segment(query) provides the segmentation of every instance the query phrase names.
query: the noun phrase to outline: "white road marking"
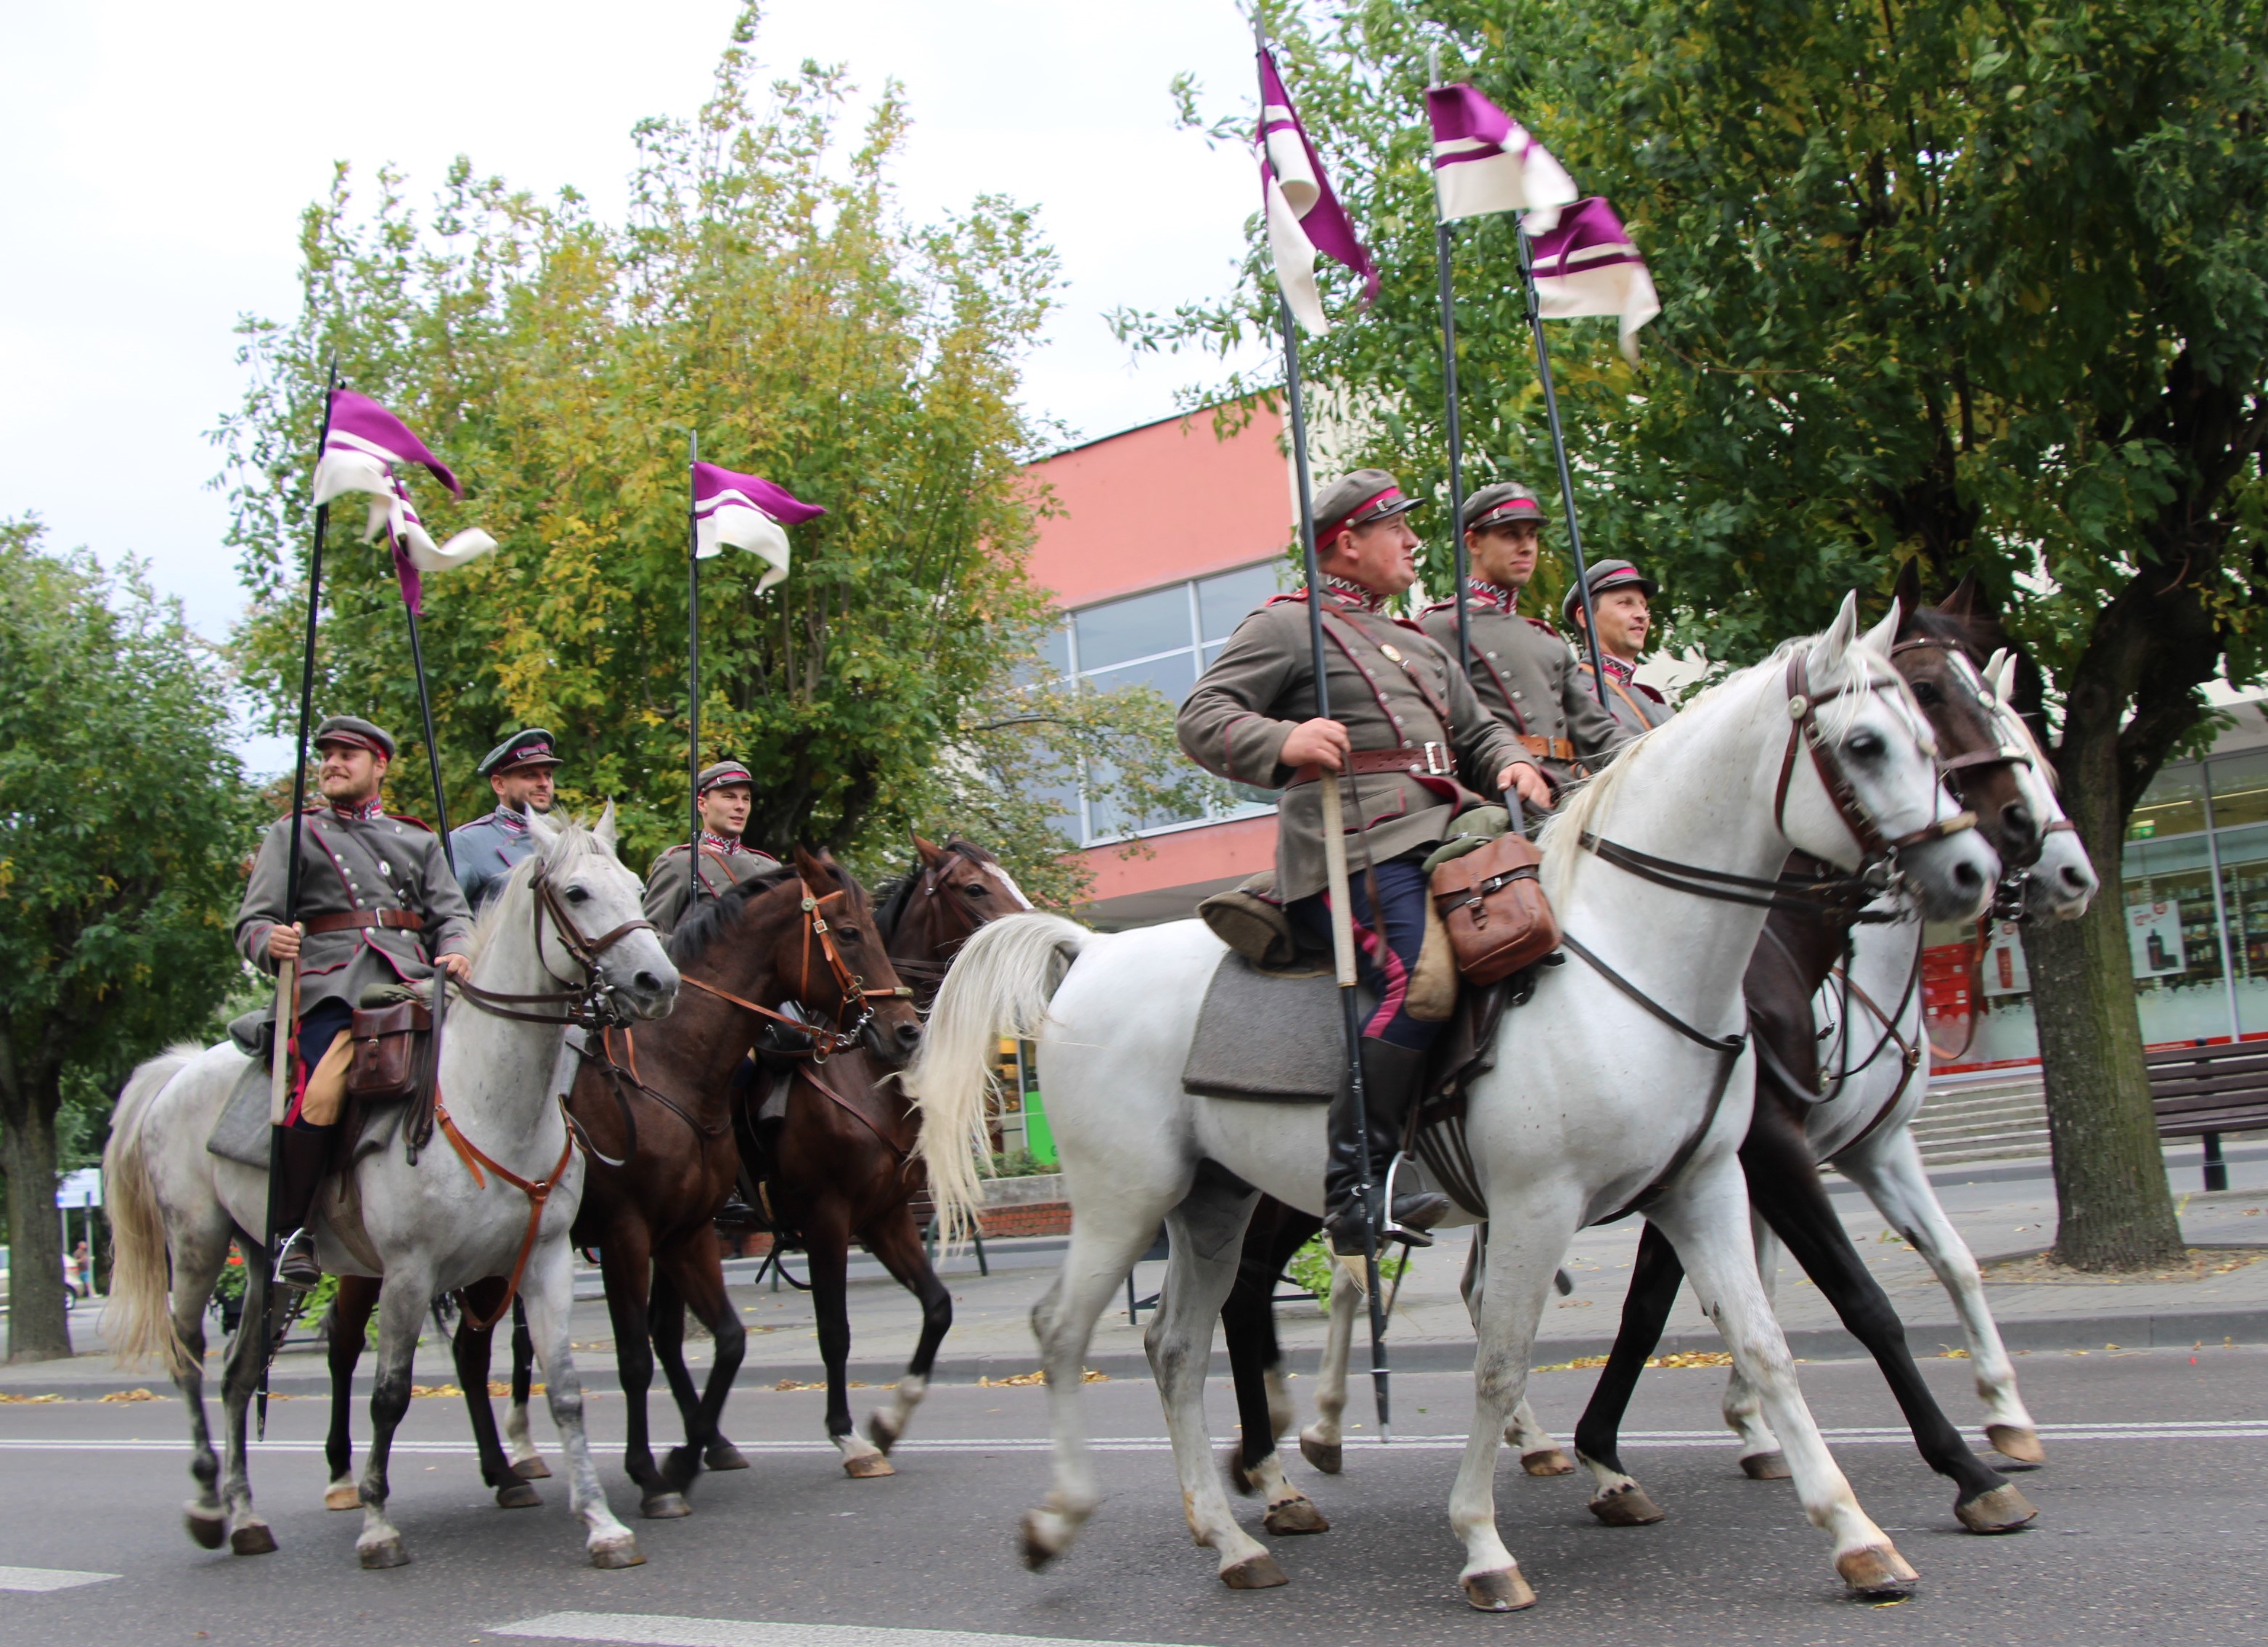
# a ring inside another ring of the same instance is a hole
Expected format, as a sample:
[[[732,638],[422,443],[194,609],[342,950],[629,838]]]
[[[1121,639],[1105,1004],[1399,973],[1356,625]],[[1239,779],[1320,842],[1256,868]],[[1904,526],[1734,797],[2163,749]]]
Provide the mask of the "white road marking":
[[[635,1647],[1153,1647],[1157,1644],[950,1630],[748,1621],[665,1615],[562,1612],[490,1629],[489,1635],[631,1645]]]
[[[0,1566],[0,1591],[41,1592],[58,1591],[113,1580],[122,1577],[116,1574],[38,1568]]]

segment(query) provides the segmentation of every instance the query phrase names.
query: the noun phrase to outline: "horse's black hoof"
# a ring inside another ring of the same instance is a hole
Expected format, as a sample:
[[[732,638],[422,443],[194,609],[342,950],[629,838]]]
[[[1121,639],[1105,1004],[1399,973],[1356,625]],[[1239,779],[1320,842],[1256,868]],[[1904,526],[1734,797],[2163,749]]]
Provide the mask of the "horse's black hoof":
[[[549,1479],[552,1474],[544,1460],[540,1456],[532,1456],[528,1458],[513,1461],[512,1467],[514,1473],[523,1480]]]
[[[645,1496],[641,1500],[640,1513],[647,1518],[678,1518],[691,1514],[690,1507],[682,1495],[675,1492],[664,1492]]]
[[[225,1517],[217,1509],[209,1509],[193,1503],[185,1506],[185,1527],[191,1539],[202,1548],[219,1549],[226,1536]]]
[[[2036,1518],[2038,1511],[2013,1483],[2004,1483],[1966,1502],[1956,1502],[1955,1508],[1957,1519],[1970,1533],[1985,1534],[2014,1533]]]
[[[497,1489],[496,1499],[498,1508],[513,1509],[539,1507],[542,1501],[534,1488],[522,1482],[513,1482]]]
[[[720,1440],[710,1445],[703,1456],[705,1467],[710,1471],[743,1470],[749,1467],[749,1462],[738,1448],[728,1441]]]

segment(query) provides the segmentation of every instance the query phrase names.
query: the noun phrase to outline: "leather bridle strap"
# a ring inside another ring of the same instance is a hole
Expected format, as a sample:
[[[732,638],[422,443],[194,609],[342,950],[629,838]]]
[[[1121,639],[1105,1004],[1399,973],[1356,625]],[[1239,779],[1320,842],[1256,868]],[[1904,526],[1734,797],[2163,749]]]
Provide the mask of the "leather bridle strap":
[[[1660,1021],[1699,1046],[1719,1053],[1738,1054],[1747,1043],[1744,1033],[1713,1038],[1675,1015],[1607,964],[1572,936],[1562,931],[1561,945],[1576,954],[1612,985]]]
[[[1859,875],[1805,879],[1785,875],[1770,880],[1663,858],[1586,833],[1579,836],[1580,844],[1608,864],[1648,881],[1697,896],[1756,908],[1819,909],[1851,913],[1853,919],[1868,919],[1863,907],[1881,895],[1881,889]],[[1886,914],[1875,919],[1895,918]]]
[[[482,1152],[462,1134],[437,1092],[434,1109],[437,1122],[473,1176],[476,1187],[486,1187],[482,1167],[503,1181],[520,1190],[531,1202],[528,1224],[501,1299],[495,1312],[483,1320],[477,1318],[462,1291],[458,1294],[463,1319],[475,1332],[492,1328],[509,1310],[516,1295],[539,1230],[545,1204],[572,1158],[576,1143],[570,1125],[560,1159],[547,1179],[531,1180],[519,1176]]]
[[[1800,746],[1808,750],[1815,770],[1837,814],[1869,859],[1886,857],[1904,848],[1945,838],[1976,827],[1975,813],[1965,811],[1929,823],[1895,839],[1886,836],[1864,805],[1818,721],[1819,702],[1809,692],[1805,649],[1799,647],[1788,655],[1786,679],[1790,729],[1776,788],[1773,819],[1785,835],[1785,811]],[[1868,682],[1840,688],[1825,702],[1855,692],[1885,689],[1889,682]]]
[[[546,865],[540,859],[531,877],[533,935],[539,964],[550,970],[542,960],[543,923],[548,913],[570,955],[586,973],[582,985],[560,990],[527,993],[491,991],[466,980],[451,980],[449,985],[473,1004],[493,1016],[516,1021],[553,1025],[595,1025],[602,1019],[599,1005],[598,963],[607,951],[634,931],[652,930],[652,923],[640,918],[624,923],[594,940],[582,932],[549,880]],[[557,1007],[557,1012],[517,1011],[519,1006]]]

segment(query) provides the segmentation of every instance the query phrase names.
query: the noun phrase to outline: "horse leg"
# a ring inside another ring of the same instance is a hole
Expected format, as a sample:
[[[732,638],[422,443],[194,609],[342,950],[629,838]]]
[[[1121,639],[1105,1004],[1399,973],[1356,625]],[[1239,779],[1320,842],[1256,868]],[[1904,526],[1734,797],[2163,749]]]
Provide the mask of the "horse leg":
[[[503,1431],[513,1469],[524,1480],[547,1479],[551,1474],[533,1443],[529,1429],[528,1411],[533,1381],[534,1347],[526,1317],[524,1298],[515,1294],[512,1308],[513,1328],[512,1341],[513,1368],[511,1384],[511,1401]]]
[[[1847,1480],[1831,1458],[1799,1388],[1782,1330],[1765,1303],[1759,1283],[1739,1165],[1727,1156],[1704,1157],[1687,1171],[1648,1214],[1676,1246],[1705,1307],[1734,1357],[1761,1392],[1764,1411],[1778,1432],[1805,1515],[1831,1538],[1837,1570],[1850,1588],[1861,1595],[1901,1592],[1917,1577],[1884,1532],[1861,1510]]]
[[[649,1337],[655,1358],[688,1437],[695,1431],[696,1410],[702,1399],[684,1357],[686,1305],[675,1284],[668,1264],[658,1252],[653,1264],[646,1311]],[[681,1492],[688,1488],[702,1462],[697,1457],[681,1474],[682,1463],[674,1450],[661,1464],[662,1475]]]
[[[652,1271],[650,1251],[643,1227],[625,1224],[609,1230],[600,1251],[605,1293],[615,1338],[618,1372],[626,1409],[625,1469],[641,1493],[640,1514],[651,1518],[672,1518],[691,1513],[681,1491],[659,1473],[651,1452],[648,1400],[654,1366],[648,1294]],[[541,1335],[531,1320],[539,1350],[542,1349]]]
[[[664,1461],[665,1477],[688,1486],[702,1467],[703,1456],[721,1444],[718,1423],[745,1353],[746,1333],[725,1287],[715,1225],[704,1220],[686,1238],[658,1254],[657,1268],[672,1283],[675,1320],[681,1323],[688,1306],[710,1330],[716,1349],[711,1371],[696,1402],[680,1401],[688,1439]],[[674,1391],[683,1367],[681,1327],[669,1372]]]
[[[376,1374],[371,1404],[372,1434],[359,1488],[365,1523],[356,1542],[361,1566],[371,1570],[405,1565],[409,1559],[400,1533],[387,1518],[390,1453],[394,1436],[409,1408],[413,1359],[433,1289],[430,1270],[413,1273],[395,1272],[380,1291],[378,1310],[379,1327]]]
[[[1926,1463],[1956,1483],[1955,1515],[1970,1532],[2010,1532],[2036,1518],[2036,1511],[2015,1487],[1970,1452],[1924,1383],[1908,1349],[1903,1326],[1890,1301],[1852,1246],[1820,1180],[1800,1129],[1775,1110],[1760,1110],[1742,1153],[1756,1207],[1834,1307],[1846,1327],[1874,1356],[1904,1413]]]
[[[326,1455],[331,1477],[323,1499],[326,1510],[337,1511],[360,1509],[360,1494],[351,1474],[351,1437],[352,1376],[365,1346],[366,1325],[379,1298],[381,1282],[376,1277],[342,1276],[324,1323],[328,1369],[331,1379],[331,1417],[326,1441]]]
[[[193,1452],[190,1469],[198,1491],[184,1506],[186,1530],[195,1543],[208,1549],[219,1548],[227,1529],[217,1490],[221,1462],[213,1447],[204,1400],[205,1311],[229,1253],[232,1233],[224,1213],[199,1230],[169,1232],[167,1245],[173,1271],[170,1300],[171,1325],[183,1352],[173,1378],[189,1415]],[[256,1247],[247,1239],[244,1250],[250,1254]]]
[[[541,1496],[516,1473],[500,1442],[488,1385],[495,1325],[475,1328],[474,1318],[489,1316],[501,1307],[504,1282],[491,1276],[461,1290],[459,1321],[453,1337],[453,1352],[459,1384],[464,1393],[484,1482],[495,1489],[497,1506],[504,1508],[537,1507]]]
[[[825,1367],[828,1391],[825,1420],[828,1437],[839,1451],[846,1474],[857,1480],[894,1474],[895,1470],[876,1445],[857,1433],[848,1401],[847,1360],[851,1338],[847,1307],[847,1270],[849,1236],[844,1210],[838,1198],[829,1197],[805,1222],[804,1233],[818,1342]]]
[[[865,1234],[865,1245],[895,1280],[916,1296],[923,1310],[923,1326],[913,1356],[887,1402],[870,1415],[865,1435],[885,1456],[903,1435],[914,1411],[924,1397],[937,1352],[953,1321],[952,1297],[927,1259],[909,1204],[902,1202],[876,1221]]]
[[[1576,1456],[1593,1474],[1595,1489],[1588,1508],[1609,1526],[1644,1526],[1661,1521],[1666,1514],[1626,1471],[1619,1457],[1619,1427],[1646,1363],[1659,1343],[1684,1274],[1683,1266],[1666,1234],[1649,1219],[1642,1231],[1615,1343],[1575,1430]]]
[[[223,1374],[226,1430],[225,1460],[220,1495],[227,1517],[230,1548],[237,1555],[272,1554],[277,1547],[272,1531],[254,1508],[249,1482],[247,1453],[248,1409],[255,1396],[266,1363],[267,1309],[273,1290],[264,1261],[246,1264],[245,1312],[227,1349]]]
[[[565,1459],[572,1508],[586,1525],[586,1551],[593,1566],[608,1570],[636,1565],[644,1562],[632,1533],[612,1514],[593,1460],[584,1419],[584,1400],[578,1375],[573,1363],[570,1334],[573,1283],[571,1247],[563,1239],[539,1246],[531,1257],[522,1286],[533,1341],[545,1377],[549,1406]]]
[[[1514,1408],[1505,1431],[1505,1442],[1519,1450],[1524,1472],[1535,1477],[1574,1474],[1575,1466],[1551,1434],[1541,1424],[1524,1393]],[[1476,1331],[1478,1324],[1486,1224],[1476,1226],[1461,1282],[1461,1291]],[[1560,1271],[1555,1270],[1555,1282],[1563,1292],[1572,1290]],[[1343,1369],[1347,1351],[1342,1348],[1339,1363]],[[1344,1401],[1344,1373],[1339,1383]],[[1346,1327],[1351,1333],[1352,1322],[1351,1313]]]
[[[1933,1191],[1911,1132],[1903,1125],[1887,1129],[1837,1159],[1837,1166],[1863,1187],[1889,1222],[1920,1252],[1951,1297],[1964,1331],[1978,1393],[1986,1407],[1986,1439],[2001,1456],[2021,1466],[2036,1467],[2046,1461],[2034,1421],[2017,1391],[2014,1370],[1984,1295],[1981,1274],[1971,1252],[1953,1226]]]
[[[1328,1474],[1338,1474],[1343,1466],[1343,1416],[1348,1400],[1348,1369],[1356,1320],[1363,1307],[1361,1294],[1347,1280],[1344,1271],[1335,1267],[1329,1302],[1329,1328],[1318,1370],[1315,1421],[1300,1432],[1300,1442],[1302,1455],[1313,1467]]]
[[[1258,1193],[1202,1163],[1189,1195],[1167,1216],[1170,1253],[1166,1279],[1144,1345],[1166,1414],[1188,1523],[1195,1541],[1219,1553],[1218,1576],[1236,1590],[1271,1587],[1289,1581],[1271,1554],[1237,1526],[1212,1463],[1203,1403],[1213,1324],[1234,1283],[1244,1232]]]
[[[1320,1227],[1319,1221],[1264,1200],[1245,1232],[1233,1286],[1219,1312],[1238,1402],[1241,1441],[1225,1460],[1229,1482],[1240,1493],[1264,1492],[1268,1507],[1263,1525],[1273,1534],[1314,1533],[1328,1531],[1329,1525],[1314,1503],[1285,1479],[1276,1444],[1292,1419],[1274,1316],[1274,1288],[1291,1256]]]
[[[1763,1416],[1760,1394],[1736,1364],[1730,1370],[1721,1408],[1723,1422],[1741,1437],[1739,1462],[1745,1474],[1751,1480],[1787,1480],[1789,1473],[1778,1440]],[[1783,1246],[1761,1213],[1751,1210],[1751,1237],[1757,1256],[1760,1285],[1768,1305],[1776,1308],[1777,1273]],[[1751,1183],[1752,1210],[1756,1203],[1756,1187]]]

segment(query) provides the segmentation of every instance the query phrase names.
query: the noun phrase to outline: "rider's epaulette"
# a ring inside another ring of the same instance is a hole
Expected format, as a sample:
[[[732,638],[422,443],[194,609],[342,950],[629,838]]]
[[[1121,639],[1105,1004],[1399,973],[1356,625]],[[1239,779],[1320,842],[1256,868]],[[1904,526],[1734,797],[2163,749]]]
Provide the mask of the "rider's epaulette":
[[[1559,631],[1545,619],[1538,616],[1525,614],[1521,614],[1525,621],[1544,633],[1556,638],[1559,638]]]
[[[408,824],[430,834],[435,833],[431,826],[421,819],[410,814],[399,814],[387,812],[382,814],[391,821]]]

